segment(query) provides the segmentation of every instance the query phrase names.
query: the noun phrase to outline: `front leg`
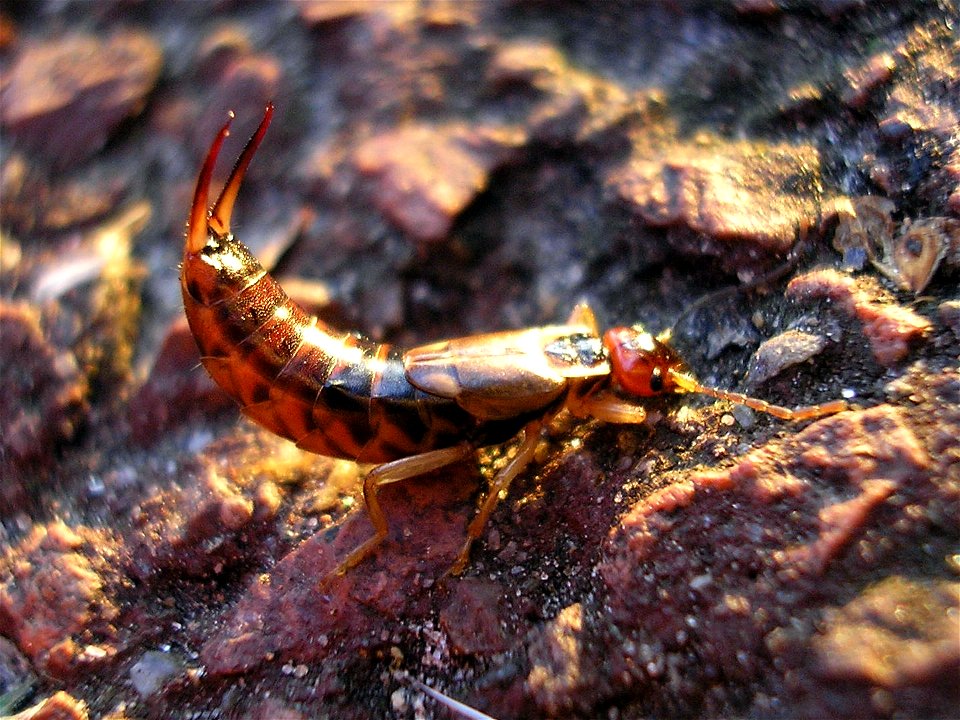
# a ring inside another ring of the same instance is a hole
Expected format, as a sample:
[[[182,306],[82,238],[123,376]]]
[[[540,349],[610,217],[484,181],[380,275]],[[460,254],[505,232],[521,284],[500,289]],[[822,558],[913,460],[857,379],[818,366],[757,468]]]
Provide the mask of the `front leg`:
[[[575,387],[567,394],[566,407],[575,417],[584,418],[594,418],[606,423],[615,424],[640,424],[644,422],[647,416],[646,410],[637,403],[622,399],[615,394],[608,388],[600,387],[596,385],[592,387]]]

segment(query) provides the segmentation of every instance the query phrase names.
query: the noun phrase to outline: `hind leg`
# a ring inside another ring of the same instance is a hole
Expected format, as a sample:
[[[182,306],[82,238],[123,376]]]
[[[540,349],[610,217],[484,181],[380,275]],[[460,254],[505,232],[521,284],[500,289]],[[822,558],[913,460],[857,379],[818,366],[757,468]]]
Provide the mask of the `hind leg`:
[[[378,498],[378,492],[381,486],[425,474],[469,457],[476,450],[470,445],[465,443],[456,446],[404,458],[379,465],[370,470],[364,480],[363,491],[367,512],[374,529],[374,535],[357,547],[326,576],[341,575],[368,557],[384,539],[388,532],[388,523]]]

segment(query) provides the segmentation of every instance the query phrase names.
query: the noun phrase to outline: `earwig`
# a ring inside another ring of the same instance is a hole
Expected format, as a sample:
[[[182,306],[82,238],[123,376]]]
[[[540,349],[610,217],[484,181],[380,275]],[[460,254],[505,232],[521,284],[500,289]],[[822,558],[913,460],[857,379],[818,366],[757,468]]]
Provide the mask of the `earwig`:
[[[786,420],[805,420],[845,409],[844,400],[790,410],[741,394],[704,387],[691,376],[672,347],[637,328],[613,328],[601,336],[592,310],[579,304],[565,324],[463,337],[403,351],[355,333],[337,331],[306,312],[290,298],[230,230],[230,219],[243,177],[273,117],[272,103],[239,157],[213,207],[206,209],[214,167],[230,126],[229,119],[213,141],[199,175],[189,218],[181,270],[181,284],[185,313],[207,372],[252,421],[312,452],[377,465],[365,476],[362,493],[375,534],[345,557],[332,572],[340,574],[369,556],[388,534],[388,522],[377,497],[380,486],[420,475],[469,458],[480,447],[501,444],[522,432],[524,437],[512,459],[493,478],[450,572],[458,575],[467,565],[470,548],[514,478],[530,463],[543,427],[564,407],[576,416],[614,423],[639,424],[647,417],[641,399],[671,393],[700,393],[739,403]]]

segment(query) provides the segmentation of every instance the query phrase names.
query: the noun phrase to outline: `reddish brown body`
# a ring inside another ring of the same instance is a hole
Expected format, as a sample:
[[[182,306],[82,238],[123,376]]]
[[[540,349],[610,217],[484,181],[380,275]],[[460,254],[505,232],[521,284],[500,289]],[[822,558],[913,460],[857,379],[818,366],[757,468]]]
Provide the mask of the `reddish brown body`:
[[[230,125],[226,124],[213,142],[198,179],[183,256],[181,283],[185,312],[208,373],[238,402],[244,415],[309,452],[380,464],[364,480],[364,497],[376,534],[347,557],[335,570],[341,572],[365,558],[387,534],[387,523],[376,496],[379,486],[433,470],[468,457],[477,447],[502,442],[524,430],[524,440],[513,459],[493,480],[452,570],[459,573],[465,565],[471,542],[479,536],[499,497],[532,457],[541,426],[564,406],[576,415],[618,423],[641,423],[647,415],[637,398],[676,392],[702,392],[790,419],[808,418],[843,409],[843,401],[792,410],[734,393],[704,387],[684,371],[683,364],[670,347],[637,328],[614,328],[601,337],[591,310],[579,305],[566,324],[448,340],[403,352],[355,334],[333,330],[295,304],[228,227],[233,205],[245,172],[271,120],[273,108],[269,105],[262,122],[244,149],[212,211],[207,212],[207,198],[214,166]]]

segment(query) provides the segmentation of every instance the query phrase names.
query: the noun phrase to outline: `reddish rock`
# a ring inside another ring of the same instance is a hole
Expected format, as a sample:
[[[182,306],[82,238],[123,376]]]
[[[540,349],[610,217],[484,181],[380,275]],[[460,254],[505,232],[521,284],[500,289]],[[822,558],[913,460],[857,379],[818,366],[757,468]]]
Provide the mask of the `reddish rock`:
[[[465,538],[466,523],[474,514],[472,468],[462,465],[436,473],[437,477],[385,486],[380,495],[392,532],[376,553],[342,577],[325,578],[336,562],[370,535],[370,525],[362,505],[345,522],[333,542],[322,531],[300,544],[269,572],[254,580],[220,631],[205,644],[202,657],[209,673],[230,674],[251,670],[270,658],[306,664],[322,659],[330,652],[342,652],[343,644],[366,646],[373,631],[385,617],[410,623],[426,617],[438,598],[430,591],[449,568]],[[490,656],[508,649],[512,643],[506,608],[498,607],[497,599],[509,595],[500,583],[468,577],[443,579],[440,584],[452,590],[439,614],[453,651]],[[607,502],[561,503],[563,511],[550,513],[550,504],[527,502],[514,527],[491,528],[489,533],[515,535],[527,550],[502,547],[495,556],[511,570],[521,559],[517,554],[554,545],[560,532],[573,537],[571,559],[580,563],[595,549],[578,539],[596,538],[597,528],[606,526],[613,509]],[[554,497],[589,498],[598,476],[593,464],[576,458],[552,471],[543,481]],[[468,571],[477,567],[478,560],[468,565]],[[478,542],[474,555],[482,553]]]
[[[891,480],[896,484],[930,468],[930,457],[907,424],[902,411],[887,404],[866,410],[843,414],[815,423],[796,435],[795,440],[802,448],[795,458],[801,465],[814,471],[818,476],[830,481],[838,477],[858,485],[870,480]],[[869,439],[868,445],[861,447],[857,444],[863,439]]]
[[[540,633],[529,648],[531,668],[526,681],[528,690],[536,704],[550,716],[559,717],[568,714],[577,704],[570,699],[578,693],[586,691],[589,685],[596,677],[592,669],[583,667],[583,659],[586,654],[584,645],[582,608],[579,603],[564,608],[556,618],[548,624],[544,632]]]
[[[886,366],[891,366],[905,359],[913,345],[927,336],[933,327],[930,321],[907,308],[890,302],[883,303],[873,300],[875,294],[861,287],[854,278],[831,269],[815,271],[793,278],[788,285],[786,293],[787,297],[808,301],[819,298],[828,299],[841,309],[845,314],[856,317],[863,323],[863,331],[869,340],[877,363]]]
[[[85,702],[78,700],[66,692],[61,690],[48,697],[22,712],[9,716],[10,720],[86,720],[89,716]]]
[[[958,183],[946,201],[946,210],[956,216],[960,216],[960,183]]]
[[[11,18],[4,14],[0,15],[0,51],[6,52],[18,37],[18,28]]]
[[[879,121],[879,129],[882,135],[890,141],[900,141],[906,137],[920,133],[929,133],[945,138],[949,138],[960,120],[960,114],[948,104],[928,102],[919,88],[912,85],[898,85],[891,93],[887,106],[889,113]]]
[[[797,712],[810,717],[844,716],[887,717],[898,715],[912,717],[953,718],[960,696],[954,680],[960,667],[960,642],[955,611],[960,587],[956,582],[911,579],[909,567],[903,573],[887,576],[869,585],[852,600],[842,596],[825,609],[815,625],[804,622],[782,627],[768,636],[767,644],[776,664],[786,673],[790,695],[789,705]]]
[[[196,61],[201,70],[205,74],[209,73],[215,76],[222,74],[226,66],[238,58],[248,56],[253,52],[254,46],[247,27],[240,23],[231,22],[219,25],[205,34],[196,54]]]
[[[818,539],[801,547],[788,549],[777,555],[785,566],[790,566],[806,574],[816,575],[822,573],[828,566],[852,541],[874,511],[886,501],[898,487],[897,483],[888,479],[871,479],[862,481],[862,492],[849,500],[835,503],[820,510],[818,516],[820,523],[820,535]]]
[[[749,15],[774,15],[779,13],[781,9],[777,0],[735,0],[734,7],[738,13]]]
[[[5,224],[21,234],[29,234],[46,239],[47,235],[95,222],[116,208],[121,199],[128,178],[112,174],[104,178],[93,173],[88,176],[66,179],[61,177],[49,178],[35,165],[31,165],[23,153],[14,153],[5,159],[0,172],[0,208]]]
[[[381,211],[413,239],[423,242],[437,241],[446,237],[455,218],[486,187],[490,171],[504,161],[523,140],[522,133],[506,128],[474,127],[457,123],[444,126],[418,125],[405,126],[398,130],[370,138],[358,147],[354,154],[354,162],[361,173],[376,179],[374,200]]]
[[[891,79],[896,68],[896,60],[890,53],[882,52],[869,57],[863,65],[847,70],[843,73],[848,86],[841,91],[841,100],[849,106],[855,109],[862,109],[879,89]]]
[[[310,716],[301,712],[291,705],[280,699],[271,697],[258,702],[254,703],[250,709],[244,713],[244,717],[248,720],[307,720]]]
[[[940,322],[947,327],[948,327],[955,337],[960,341],[960,300],[953,300],[941,303],[938,307],[937,312]]]
[[[608,131],[648,102],[647,96],[635,97],[620,85],[594,73],[583,71],[569,61],[557,47],[549,42],[525,39],[502,43],[498,46],[486,70],[486,80],[496,90],[506,94],[526,86],[538,93],[538,101],[533,104],[524,122],[531,141],[561,147],[597,139],[601,132]]]
[[[375,6],[363,0],[306,0],[297,4],[298,10],[304,21],[311,25],[321,26],[342,21],[372,12]],[[394,6],[406,6],[405,2],[389,3]]]
[[[756,265],[758,259],[785,254],[796,240],[797,228],[814,224],[818,211],[814,189],[819,181],[819,157],[813,146],[762,143],[758,141],[730,141],[704,133],[692,140],[684,140],[658,128],[635,136],[631,158],[606,176],[606,184],[642,221],[650,226],[686,230],[669,235],[670,241],[678,249],[698,255],[716,255],[729,270],[742,270]]]
[[[39,312],[29,305],[0,302],[0,334],[3,338],[0,348],[0,424],[3,428],[2,441],[4,453],[19,461],[37,458],[54,450],[59,443],[72,438],[86,411],[87,384],[72,352],[55,346],[48,340],[42,326]]]
[[[358,508],[332,541],[322,532],[301,543],[272,569],[255,580],[225,620],[221,629],[205,643],[200,656],[208,671],[215,675],[234,674],[252,669],[267,660],[287,660],[304,664],[322,659],[335,650],[342,652],[343,646],[362,647],[381,643],[371,632],[380,626],[384,617],[399,621],[424,617],[430,606],[430,589],[449,568],[462,545],[472,508],[469,498],[471,483],[462,476],[467,469],[459,466],[443,473],[449,477],[411,481],[385,487],[379,494],[390,524],[390,534],[375,554],[343,576],[326,577],[335,564],[371,534],[364,507]],[[458,480],[448,476],[456,472]]]
[[[168,330],[146,381],[132,398],[128,406],[128,417],[134,437],[141,444],[148,445],[160,437],[165,431],[182,423],[192,417],[208,417],[235,407],[234,401],[216,385],[201,366],[198,349],[185,318],[180,318],[172,324]]]
[[[506,589],[498,583],[467,576],[455,584],[448,602],[440,612],[441,627],[447,632],[453,650],[464,655],[487,656],[507,650],[509,646],[500,614],[499,601],[506,593]]]
[[[184,576],[201,577],[217,573],[256,549],[258,543],[264,539],[264,528],[274,517],[279,505],[276,488],[263,473],[253,473],[242,481],[218,472],[216,465],[229,465],[250,452],[262,451],[262,447],[248,447],[233,453],[228,447],[221,463],[212,458],[221,448],[215,445],[206,448],[196,461],[188,462],[180,470],[182,487],[156,493],[133,511],[134,526],[126,534],[127,572],[142,580],[175,568]],[[289,472],[291,468],[276,458],[269,458],[273,473]]]
[[[559,48],[547,41],[523,40],[516,40],[512,42],[500,43],[489,63],[486,72],[486,80],[495,87],[506,87],[517,84],[527,85],[548,93],[557,85],[558,80],[569,67],[565,57]]]
[[[867,588],[865,592],[843,606],[827,612],[822,627],[812,640],[812,647],[817,663],[817,673],[828,681],[852,681],[890,689],[912,685],[926,685],[960,669],[960,617],[956,611],[960,604],[960,583],[943,581],[933,582],[917,582],[904,577],[893,576]]]
[[[91,35],[71,34],[55,39],[26,43],[11,67],[0,96],[0,121],[12,134],[16,142],[61,168],[72,165],[90,157],[100,150],[123,120],[140,112],[160,73],[162,58],[160,47],[148,34],[128,31],[114,34],[106,39]]]
[[[87,637],[111,632],[109,625],[119,614],[118,608],[105,592],[106,582],[99,566],[108,560],[111,543],[109,537],[84,528],[80,534],[59,521],[46,526],[38,526],[18,545],[7,550],[0,563],[0,631],[14,638],[21,650],[30,657],[38,668],[55,677],[68,677],[91,658],[81,657],[81,649],[74,643],[73,636],[85,633]]]
[[[586,713],[607,695],[635,694],[649,712],[666,707],[693,709],[708,701],[709,678],[723,676],[726,683],[772,682],[763,649],[770,632],[805,617],[818,593],[842,593],[840,579],[850,566],[877,565],[896,552],[892,546],[877,545],[889,526],[905,516],[904,505],[928,497],[934,465],[927,451],[898,409],[883,405],[866,411],[845,413],[817,422],[795,436],[751,451],[730,469],[683,474],[636,503],[610,535],[607,558],[598,566],[604,582],[602,618],[574,605],[544,627],[530,647],[532,668],[526,679],[531,697],[545,714]],[[905,534],[923,532],[918,525],[902,525]]]

